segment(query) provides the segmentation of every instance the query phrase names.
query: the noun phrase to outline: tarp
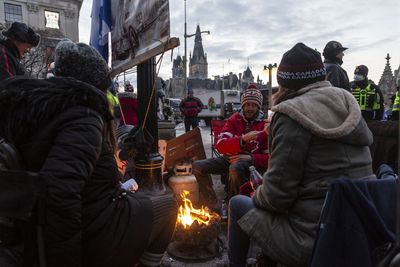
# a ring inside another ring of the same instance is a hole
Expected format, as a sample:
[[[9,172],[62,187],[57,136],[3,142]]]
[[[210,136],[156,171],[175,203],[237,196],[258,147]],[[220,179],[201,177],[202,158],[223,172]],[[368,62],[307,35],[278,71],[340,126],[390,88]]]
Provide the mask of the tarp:
[[[111,18],[113,27],[111,32],[112,48],[112,70],[113,74],[117,74],[149,59],[164,51],[164,45],[168,42],[170,35],[169,4],[169,0],[148,0],[134,1],[114,0],[111,4]]]

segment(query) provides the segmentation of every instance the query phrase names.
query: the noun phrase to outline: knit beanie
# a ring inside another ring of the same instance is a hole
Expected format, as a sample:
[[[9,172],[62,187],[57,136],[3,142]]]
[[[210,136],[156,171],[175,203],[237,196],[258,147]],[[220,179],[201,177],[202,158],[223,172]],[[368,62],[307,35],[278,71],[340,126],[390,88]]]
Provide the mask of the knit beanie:
[[[326,71],[319,52],[307,46],[302,43],[297,43],[295,46],[284,54],[278,67],[277,76],[277,80],[279,85],[288,89],[297,90],[302,88],[308,85],[316,82],[325,80],[326,75]]]
[[[247,102],[253,103],[257,105],[260,110],[262,105],[263,99],[263,97],[261,93],[258,89],[250,88],[251,89],[246,89],[243,93],[241,99],[241,106],[243,107]]]
[[[86,44],[82,43],[75,43],[70,40],[62,40],[57,44],[55,51],[55,66],[54,71],[56,76],[72,77],[78,80],[88,83],[104,92],[111,86],[112,82],[110,75],[110,70],[106,62],[99,53],[98,51]]]

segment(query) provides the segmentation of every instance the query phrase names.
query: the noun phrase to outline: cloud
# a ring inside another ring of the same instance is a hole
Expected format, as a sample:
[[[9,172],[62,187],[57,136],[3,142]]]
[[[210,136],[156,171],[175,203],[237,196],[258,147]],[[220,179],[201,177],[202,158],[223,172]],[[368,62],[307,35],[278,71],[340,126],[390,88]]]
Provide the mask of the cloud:
[[[203,47],[208,56],[209,70],[209,76],[220,75],[224,63],[224,71],[243,72],[247,64],[252,68],[254,77],[262,73],[262,66],[271,63],[279,62],[283,53],[291,48],[296,42],[301,42],[321,52],[326,43],[331,40],[337,40],[350,49],[346,53],[344,66],[351,73],[354,66],[360,62],[368,62],[371,66],[370,77],[378,81],[386,62],[384,58],[388,52],[392,55],[392,68],[400,63],[400,54],[398,29],[400,25],[400,17],[397,13],[400,9],[400,1],[396,0],[375,1],[355,0],[328,0],[324,1],[316,0],[303,1],[293,0],[279,0],[272,1],[250,0],[245,1],[239,0],[187,0],[187,34],[193,34],[198,23],[202,30],[211,30],[211,36],[203,36]],[[184,0],[170,0],[170,14],[171,36],[180,37],[181,47],[174,50],[174,58],[178,53],[183,57],[184,10]],[[90,25],[90,0],[84,0],[81,12],[80,33],[88,36]],[[166,53],[160,73],[166,79],[172,76],[170,56],[170,52]],[[194,38],[187,38],[187,49],[188,53],[193,50]],[[225,64],[230,57],[231,61],[229,65]]]

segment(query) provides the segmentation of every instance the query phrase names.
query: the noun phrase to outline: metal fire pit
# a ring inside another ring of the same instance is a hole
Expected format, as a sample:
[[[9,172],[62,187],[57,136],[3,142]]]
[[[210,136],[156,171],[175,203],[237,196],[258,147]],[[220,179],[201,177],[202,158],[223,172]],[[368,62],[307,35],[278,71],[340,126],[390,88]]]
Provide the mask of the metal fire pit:
[[[219,246],[218,235],[220,231],[220,217],[217,213],[211,212],[212,218],[208,225],[200,224],[196,221],[188,228],[185,229],[182,224],[177,225],[174,235],[174,237],[167,250],[169,255],[177,260],[188,262],[203,262],[211,260],[215,258],[219,251]]]

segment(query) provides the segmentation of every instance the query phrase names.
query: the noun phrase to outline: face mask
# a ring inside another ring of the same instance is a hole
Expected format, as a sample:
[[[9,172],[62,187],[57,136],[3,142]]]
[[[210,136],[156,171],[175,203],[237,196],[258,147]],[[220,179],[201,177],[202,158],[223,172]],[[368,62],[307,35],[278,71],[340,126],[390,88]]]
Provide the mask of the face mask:
[[[358,74],[354,75],[354,81],[363,81],[365,79],[364,75],[363,75]]]

